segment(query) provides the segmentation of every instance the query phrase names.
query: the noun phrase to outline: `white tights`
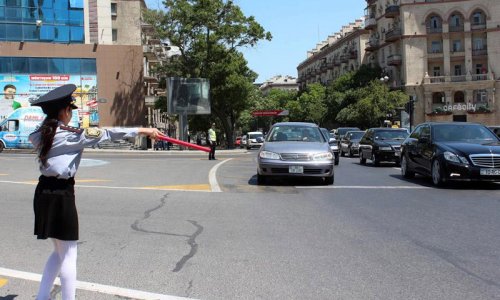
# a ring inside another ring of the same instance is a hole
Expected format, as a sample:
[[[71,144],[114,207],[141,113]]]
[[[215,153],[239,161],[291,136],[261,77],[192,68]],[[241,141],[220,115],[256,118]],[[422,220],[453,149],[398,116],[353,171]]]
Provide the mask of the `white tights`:
[[[54,281],[58,274],[60,275],[62,294],[62,300],[71,300],[75,299],[76,287],[76,272],[77,250],[77,241],[66,241],[55,239],[51,239],[54,244],[54,250],[47,260],[41,282],[37,298],[37,300],[46,300],[50,299],[50,294]]]

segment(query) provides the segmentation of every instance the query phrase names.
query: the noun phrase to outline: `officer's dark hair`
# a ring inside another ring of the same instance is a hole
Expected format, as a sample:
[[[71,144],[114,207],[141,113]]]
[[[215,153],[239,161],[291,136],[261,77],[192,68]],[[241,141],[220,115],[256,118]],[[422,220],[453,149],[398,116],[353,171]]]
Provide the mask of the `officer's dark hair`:
[[[42,165],[45,167],[48,159],[48,154],[52,146],[55,134],[58,126],[59,118],[59,114],[61,110],[67,108],[69,105],[68,101],[55,104],[47,105],[42,106],[43,112],[47,115],[43,122],[38,130],[41,134],[41,141],[38,147],[38,158]]]

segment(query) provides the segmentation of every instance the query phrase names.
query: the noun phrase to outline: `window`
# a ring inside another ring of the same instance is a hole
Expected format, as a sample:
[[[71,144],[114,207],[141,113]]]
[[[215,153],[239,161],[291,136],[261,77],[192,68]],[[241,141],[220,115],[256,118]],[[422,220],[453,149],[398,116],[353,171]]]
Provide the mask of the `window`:
[[[112,41],[115,42],[117,41],[117,35],[118,37],[117,29],[112,29]]]
[[[454,96],[454,102],[457,103],[464,103],[465,101],[465,99],[464,92],[461,91],[457,91]]]
[[[475,90],[474,93],[474,97],[475,103],[483,103],[487,102],[487,91],[485,90]]]
[[[117,16],[117,3],[111,3],[111,15],[115,17]]]
[[[60,58],[52,58],[48,59],[48,73],[51,74],[64,74],[64,63],[66,59]]]
[[[436,29],[441,28],[441,21],[439,17],[435,16],[434,16],[430,18],[430,26],[432,29]]]
[[[433,76],[441,76],[440,70],[440,66],[434,66],[433,69]]]
[[[44,74],[48,73],[48,65],[47,58],[30,58],[28,59],[29,63],[29,72],[33,74]]]
[[[420,134],[422,130],[423,126],[424,125],[417,127],[414,131],[410,136],[410,138],[417,139],[420,137]]]
[[[462,49],[462,41],[460,40],[454,40],[452,43],[452,52],[460,52],[464,51]]]
[[[459,76],[462,75],[462,65],[455,65],[454,68],[454,74],[455,76]]]
[[[442,53],[442,42],[440,41],[432,41],[431,44],[431,52],[434,53]]]
[[[461,26],[461,19],[459,15],[452,15],[451,18],[450,26],[459,27]]]
[[[12,57],[12,73],[17,74],[29,74],[29,68],[27,59],[23,58],[16,57]]]
[[[482,12],[476,12],[473,14],[472,21],[473,25],[485,24],[484,20]]]
[[[481,38],[474,38],[474,50],[484,50],[485,48],[485,41]]]
[[[94,59],[81,59],[81,74],[84,75],[92,75],[97,73],[96,66],[96,60]]]

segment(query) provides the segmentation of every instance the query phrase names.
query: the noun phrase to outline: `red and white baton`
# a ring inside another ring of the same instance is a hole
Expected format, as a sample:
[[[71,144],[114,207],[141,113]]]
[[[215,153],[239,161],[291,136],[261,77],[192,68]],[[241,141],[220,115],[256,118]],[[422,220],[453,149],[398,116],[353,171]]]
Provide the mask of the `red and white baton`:
[[[199,145],[190,143],[180,140],[165,136],[158,136],[157,139],[158,139],[169,142],[183,146],[192,148],[198,150],[204,151],[206,152],[210,152],[210,148],[201,146]]]

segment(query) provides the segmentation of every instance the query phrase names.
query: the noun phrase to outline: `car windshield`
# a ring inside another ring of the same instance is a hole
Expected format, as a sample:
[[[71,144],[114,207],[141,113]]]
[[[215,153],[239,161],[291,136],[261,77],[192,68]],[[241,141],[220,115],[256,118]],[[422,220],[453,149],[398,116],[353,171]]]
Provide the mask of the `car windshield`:
[[[262,138],[263,136],[263,134],[261,133],[251,133],[250,135],[249,133],[249,138],[252,139]]]
[[[353,140],[357,139],[361,139],[365,132],[359,131],[355,131],[357,132],[350,132],[350,139]]]
[[[408,135],[407,131],[403,130],[383,130],[379,131],[375,131],[375,140],[404,140]]]
[[[498,138],[489,130],[485,126],[479,125],[467,125],[449,124],[444,125],[438,125],[434,126],[433,133],[433,140],[440,142],[468,142],[472,143],[498,141]]]
[[[326,129],[321,129],[321,131],[324,135],[326,139],[330,139],[331,137],[330,132]]]
[[[283,126],[275,126],[268,135],[266,141],[269,142],[297,141],[304,142],[325,142],[325,138],[321,133],[319,127],[314,127],[298,125],[285,125]]]

